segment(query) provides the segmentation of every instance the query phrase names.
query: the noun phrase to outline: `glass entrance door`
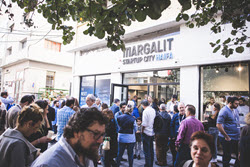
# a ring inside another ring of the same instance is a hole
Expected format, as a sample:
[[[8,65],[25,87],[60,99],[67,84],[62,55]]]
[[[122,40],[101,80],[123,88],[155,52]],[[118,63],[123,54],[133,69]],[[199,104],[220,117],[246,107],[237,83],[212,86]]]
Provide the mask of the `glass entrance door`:
[[[110,106],[111,106],[114,100],[114,99],[118,98],[121,101],[123,101],[127,103],[128,99],[129,101],[128,96],[128,87],[127,85],[117,84],[111,84],[111,93],[110,102]]]

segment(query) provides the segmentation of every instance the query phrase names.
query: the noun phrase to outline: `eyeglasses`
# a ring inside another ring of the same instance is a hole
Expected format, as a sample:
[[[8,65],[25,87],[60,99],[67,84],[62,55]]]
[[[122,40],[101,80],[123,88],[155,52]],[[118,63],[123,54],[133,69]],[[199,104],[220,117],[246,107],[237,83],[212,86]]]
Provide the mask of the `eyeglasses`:
[[[98,140],[102,137],[104,137],[105,133],[100,133],[102,134],[92,131],[94,130],[91,130],[87,128],[86,131],[87,129],[87,131],[92,133],[95,140]]]

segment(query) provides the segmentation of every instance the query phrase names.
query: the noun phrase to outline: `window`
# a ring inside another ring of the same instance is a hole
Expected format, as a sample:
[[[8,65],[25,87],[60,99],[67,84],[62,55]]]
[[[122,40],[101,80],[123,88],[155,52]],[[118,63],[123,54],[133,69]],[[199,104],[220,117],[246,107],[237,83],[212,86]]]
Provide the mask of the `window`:
[[[26,47],[27,43],[27,38],[23,39],[25,40],[20,41],[20,47],[19,45],[20,50],[24,49]]]
[[[47,71],[46,80],[46,88],[54,88],[55,74],[55,72]]]
[[[215,65],[205,66],[201,67],[201,110],[201,120],[205,120],[204,115],[205,114],[209,115],[213,113],[213,110],[210,104],[214,101],[221,104],[221,108],[222,107],[227,103],[224,101],[224,95],[226,99],[230,96],[244,97],[245,101],[245,105],[249,106],[249,67],[248,63],[235,63],[233,64],[229,64]]]
[[[49,49],[50,50],[56,51],[57,52],[61,52],[61,43],[56,42],[48,40],[49,39],[45,39],[45,48]]]
[[[7,48],[7,50],[6,54],[7,56],[12,54],[12,47],[8,47],[10,48]]]

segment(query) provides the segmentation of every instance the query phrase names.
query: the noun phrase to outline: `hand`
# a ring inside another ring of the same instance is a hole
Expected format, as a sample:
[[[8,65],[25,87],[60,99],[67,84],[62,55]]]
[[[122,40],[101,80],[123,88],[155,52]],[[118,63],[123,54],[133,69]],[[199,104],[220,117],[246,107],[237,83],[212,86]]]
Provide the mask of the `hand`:
[[[39,140],[40,143],[47,143],[51,141],[53,139],[46,137],[48,136],[43,136],[45,137],[41,137]]]
[[[175,149],[178,153],[178,147],[176,145]]]
[[[227,137],[225,137],[226,142],[227,141],[231,141],[231,139],[228,135]]]
[[[238,159],[240,162],[240,151],[238,155]]]

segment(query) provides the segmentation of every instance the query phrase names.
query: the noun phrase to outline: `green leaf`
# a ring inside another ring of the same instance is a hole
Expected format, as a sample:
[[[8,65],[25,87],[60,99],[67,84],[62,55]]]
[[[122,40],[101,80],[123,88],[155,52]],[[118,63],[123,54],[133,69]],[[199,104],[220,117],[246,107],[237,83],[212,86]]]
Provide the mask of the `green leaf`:
[[[137,10],[136,14],[135,12],[135,17],[137,21],[142,22],[146,19],[146,12],[145,12],[142,10]]]
[[[187,14],[183,14],[182,16],[185,21],[187,21],[189,19],[189,15]]]
[[[219,38],[216,42],[216,44],[219,44],[220,43],[220,39]]]
[[[217,45],[211,42],[210,43],[211,47],[215,47],[213,46]]]
[[[218,45],[213,51],[213,53],[216,53],[221,47],[221,45]]]
[[[239,53],[245,52],[244,51],[244,47],[240,46],[236,48],[236,52]]]
[[[248,43],[247,43],[246,47],[250,47],[250,42]]]
[[[223,42],[223,44],[227,44],[231,42],[231,38],[229,38]]]
[[[189,28],[194,28],[194,24],[192,23],[190,23],[189,26]]]
[[[237,31],[236,30],[232,30],[231,33],[232,35],[236,35]]]

